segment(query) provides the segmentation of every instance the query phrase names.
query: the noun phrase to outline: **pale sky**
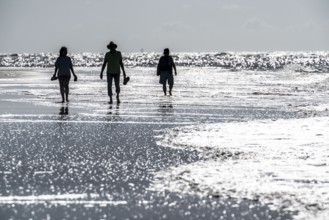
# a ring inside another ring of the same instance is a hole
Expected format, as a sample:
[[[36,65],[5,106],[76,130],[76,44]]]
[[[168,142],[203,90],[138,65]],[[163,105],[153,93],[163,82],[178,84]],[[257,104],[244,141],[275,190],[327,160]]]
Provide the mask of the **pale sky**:
[[[67,46],[69,52],[107,52],[106,46],[111,40],[118,44],[118,50],[125,52],[139,52],[142,48],[146,51],[162,52],[164,47],[169,47],[172,52],[212,52],[235,51],[306,51],[329,50],[329,0],[114,0],[0,0],[0,53],[17,53],[58,52],[61,46]]]

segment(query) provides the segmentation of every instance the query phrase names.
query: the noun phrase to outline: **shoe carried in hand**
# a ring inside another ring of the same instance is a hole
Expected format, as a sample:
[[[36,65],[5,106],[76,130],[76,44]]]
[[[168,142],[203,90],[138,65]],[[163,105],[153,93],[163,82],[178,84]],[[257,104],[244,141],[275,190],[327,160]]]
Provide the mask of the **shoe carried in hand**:
[[[123,85],[127,85],[128,81],[129,83],[130,77],[126,77],[125,79],[124,77]]]
[[[59,78],[55,76],[52,76],[51,79],[51,81],[57,80]]]

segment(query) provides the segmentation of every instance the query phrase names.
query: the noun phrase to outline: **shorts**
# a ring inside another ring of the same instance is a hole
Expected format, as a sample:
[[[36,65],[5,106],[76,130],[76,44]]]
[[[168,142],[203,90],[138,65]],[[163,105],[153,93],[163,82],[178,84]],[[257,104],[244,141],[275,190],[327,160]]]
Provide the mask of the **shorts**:
[[[58,78],[60,86],[68,86],[70,81],[70,77],[64,76],[59,76]]]
[[[111,96],[113,95],[112,88],[112,83],[114,79],[114,83],[116,88],[116,93],[119,94],[120,92],[120,83],[119,85],[120,79],[120,73],[114,74],[109,74],[108,72],[107,76],[108,90],[108,95]]]
[[[168,84],[170,85],[173,85],[174,83],[174,78],[172,73],[168,71],[161,71],[160,74],[160,79],[159,83],[165,85],[168,80]]]

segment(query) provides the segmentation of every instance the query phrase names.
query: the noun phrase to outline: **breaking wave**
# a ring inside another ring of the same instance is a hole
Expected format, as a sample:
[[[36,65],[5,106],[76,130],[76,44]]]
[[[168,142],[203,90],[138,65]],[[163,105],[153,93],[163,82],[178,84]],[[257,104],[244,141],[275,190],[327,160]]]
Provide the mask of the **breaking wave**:
[[[255,53],[240,52],[236,53],[230,52],[223,52],[221,53],[176,53],[172,55],[175,61],[177,66],[192,67],[217,67],[233,71],[246,70],[257,70],[261,71],[274,70],[279,70],[284,68],[288,68],[298,72],[329,72],[329,52],[289,52]],[[0,54],[0,67],[53,67],[58,54],[46,53],[30,54],[24,53],[22,54]],[[155,67],[161,54],[152,52],[148,53],[123,53],[125,65],[129,67]],[[80,67],[97,67],[102,65],[104,54],[102,53],[79,53],[70,55],[72,58],[75,66]]]
[[[196,150],[205,159],[195,163],[177,166],[157,172],[154,183],[151,188],[158,191],[170,191],[185,194],[193,194],[218,197],[255,200],[268,205],[275,210],[284,210],[296,214],[293,219],[329,219],[329,196],[328,192],[329,182],[328,174],[329,170],[328,161],[329,152],[327,147],[329,139],[328,132],[328,117],[313,117],[315,118],[293,119],[286,120],[280,119],[275,121],[269,120],[190,126],[164,130],[158,137],[158,145],[174,148]]]

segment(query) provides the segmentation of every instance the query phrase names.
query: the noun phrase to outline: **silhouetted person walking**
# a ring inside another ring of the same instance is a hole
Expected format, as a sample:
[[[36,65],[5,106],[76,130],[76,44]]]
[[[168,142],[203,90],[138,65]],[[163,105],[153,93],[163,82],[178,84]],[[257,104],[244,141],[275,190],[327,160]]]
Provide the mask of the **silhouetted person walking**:
[[[66,97],[66,102],[69,102],[68,96],[69,92],[69,84],[71,76],[71,71],[74,76],[74,81],[77,81],[77,77],[75,73],[74,74],[73,66],[71,58],[67,56],[67,48],[63,46],[60,50],[60,55],[57,59],[55,63],[55,71],[52,80],[54,80],[58,78],[60,87],[60,91],[62,99],[62,103],[64,103]],[[57,73],[57,78],[56,76]]]
[[[157,66],[157,75],[160,75],[160,79],[159,83],[162,84],[163,84],[163,89],[164,95],[168,95],[167,94],[166,82],[168,81],[169,87],[169,94],[171,97],[172,93],[172,89],[174,84],[174,80],[172,68],[175,72],[175,75],[177,75],[176,67],[172,57],[168,54],[170,53],[168,48],[165,49],[164,50],[164,56],[161,57]]]
[[[116,91],[117,104],[118,103],[120,103],[119,95],[120,91],[120,67],[121,67],[124,77],[124,79],[126,79],[126,75],[122,59],[122,55],[121,52],[116,50],[117,46],[116,44],[115,44],[111,41],[107,46],[107,47],[110,51],[106,53],[102,67],[100,75],[100,78],[103,79],[103,72],[107,64],[107,76],[108,90],[108,94],[110,98],[110,102],[108,103],[112,104],[113,103],[112,96],[113,95],[112,90],[112,81],[114,80]]]

